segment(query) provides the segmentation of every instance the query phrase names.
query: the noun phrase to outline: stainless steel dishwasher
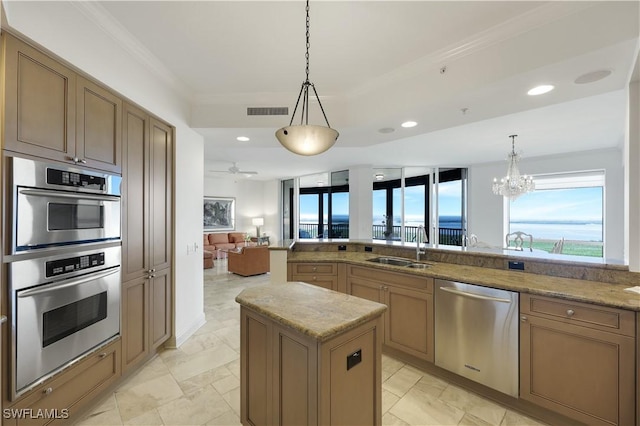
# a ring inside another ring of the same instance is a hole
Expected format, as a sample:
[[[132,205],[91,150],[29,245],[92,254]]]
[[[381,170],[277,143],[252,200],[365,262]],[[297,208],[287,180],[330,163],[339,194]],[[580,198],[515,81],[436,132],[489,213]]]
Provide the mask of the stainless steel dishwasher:
[[[514,397],[518,397],[518,329],[518,310],[519,293],[451,281],[435,279],[435,365]]]

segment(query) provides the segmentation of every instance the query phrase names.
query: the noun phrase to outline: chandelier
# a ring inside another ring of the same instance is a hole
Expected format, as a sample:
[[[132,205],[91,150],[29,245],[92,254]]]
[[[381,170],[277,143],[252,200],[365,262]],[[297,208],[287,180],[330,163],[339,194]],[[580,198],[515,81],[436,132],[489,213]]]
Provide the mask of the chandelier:
[[[319,154],[326,151],[334,145],[339,135],[337,131],[331,128],[314,85],[309,80],[309,61],[310,33],[309,0],[306,1],[306,79],[303,83],[291,119],[289,126],[284,127],[276,131],[275,135],[278,140],[285,148],[294,153],[307,156]],[[309,106],[309,88],[312,88],[325,120],[326,126],[308,124]],[[300,125],[293,125],[294,117],[302,98],[300,121]]]
[[[507,175],[499,181],[494,177],[492,188],[494,194],[503,196],[509,198],[513,201],[522,194],[533,191],[536,188],[532,176],[521,175],[517,164],[521,158],[515,151],[515,139],[518,135],[511,135],[508,137],[512,138],[512,150],[508,155],[508,168]]]

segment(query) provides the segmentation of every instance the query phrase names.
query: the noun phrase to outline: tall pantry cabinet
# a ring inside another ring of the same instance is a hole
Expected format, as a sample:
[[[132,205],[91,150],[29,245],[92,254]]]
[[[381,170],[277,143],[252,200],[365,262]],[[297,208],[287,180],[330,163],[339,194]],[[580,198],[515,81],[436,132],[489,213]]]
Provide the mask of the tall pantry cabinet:
[[[173,129],[139,109],[125,102],[123,122],[123,217],[122,286],[123,304],[122,308],[123,372],[146,358],[151,352],[170,337],[172,328],[172,273],[171,269],[173,224],[171,209],[172,200],[173,138]]]

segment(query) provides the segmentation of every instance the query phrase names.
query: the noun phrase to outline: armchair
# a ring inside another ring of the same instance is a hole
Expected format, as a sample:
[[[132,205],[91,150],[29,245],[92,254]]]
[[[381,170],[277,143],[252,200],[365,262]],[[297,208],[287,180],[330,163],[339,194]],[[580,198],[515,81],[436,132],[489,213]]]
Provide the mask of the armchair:
[[[249,246],[240,248],[238,251],[228,251],[228,271],[243,276],[248,276],[262,274],[269,272],[269,250],[267,246]]]
[[[516,231],[506,235],[506,247],[509,248],[512,241],[516,250],[522,251],[526,238],[528,241],[528,245],[529,251],[533,251],[532,247],[533,239],[533,235],[529,234],[520,231]]]

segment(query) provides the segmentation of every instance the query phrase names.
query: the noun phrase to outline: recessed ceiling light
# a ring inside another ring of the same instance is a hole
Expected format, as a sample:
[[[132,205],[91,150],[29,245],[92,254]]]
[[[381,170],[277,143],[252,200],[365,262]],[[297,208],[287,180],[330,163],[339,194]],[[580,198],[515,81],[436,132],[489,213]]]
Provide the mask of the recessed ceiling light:
[[[533,96],[544,94],[549,92],[553,90],[555,86],[551,85],[540,85],[530,89],[527,93],[528,95]]]
[[[244,141],[248,141],[251,139],[248,137],[244,136],[240,136],[236,138],[239,141],[246,142]]]
[[[609,76],[613,72],[610,70],[598,70],[591,72],[587,73],[580,76],[573,82],[576,84],[586,84],[595,82],[605,78]]]
[[[414,121],[407,121],[403,123],[400,125],[404,128],[408,128],[415,127],[418,123]]]
[[[384,174],[382,173],[376,173],[375,175],[375,179],[379,181],[383,180],[384,178]]]
[[[317,186],[324,186],[324,182],[322,181],[317,181]]]
[[[394,128],[386,127],[378,130],[379,133],[386,134],[394,132],[395,130]]]

